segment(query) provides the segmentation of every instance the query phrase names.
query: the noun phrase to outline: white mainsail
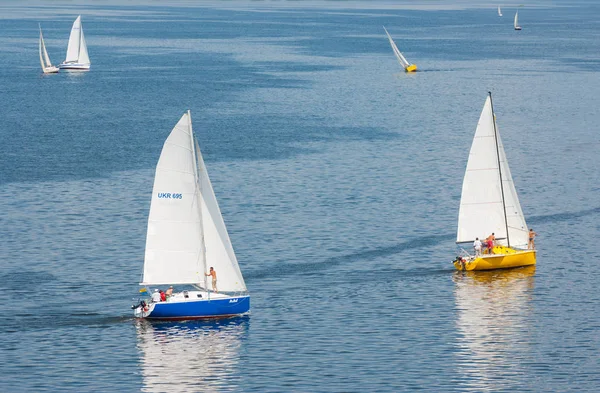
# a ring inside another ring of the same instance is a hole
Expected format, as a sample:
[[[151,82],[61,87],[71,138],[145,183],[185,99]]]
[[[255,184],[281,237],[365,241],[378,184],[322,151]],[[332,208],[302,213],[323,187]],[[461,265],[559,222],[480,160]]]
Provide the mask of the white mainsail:
[[[516,13],[515,12],[514,23],[514,27],[515,29],[519,29],[521,27],[518,24],[518,9]]]
[[[386,33],[394,53],[402,67],[405,68],[409,66],[410,64],[402,54],[397,47],[391,36],[385,27],[383,27]]]
[[[494,124],[495,120],[490,96],[488,96],[481,114],[471,148],[463,182],[459,214],[457,237],[457,243],[464,242],[473,242],[478,236],[481,240],[494,232],[500,244],[507,244],[507,236],[511,246],[524,246],[527,242],[527,228],[514,185],[502,143],[497,129]]]
[[[500,6],[498,6],[498,16],[502,16],[502,14]]]
[[[81,16],[78,16],[74,23],[72,27],[68,44],[67,52],[66,57],[64,63],[90,64],[90,61],[87,50],[87,47],[81,23]]]
[[[44,69],[48,67],[51,67],[52,65],[47,52],[44,41],[42,31],[40,25],[39,50],[40,62],[43,70]]]
[[[143,279],[144,285],[173,284],[195,284],[204,287],[205,273],[211,265],[217,271],[219,291],[228,292],[247,291],[211,184],[199,148],[195,145],[189,112],[183,115],[166,140],[157,166],[148,223]]]

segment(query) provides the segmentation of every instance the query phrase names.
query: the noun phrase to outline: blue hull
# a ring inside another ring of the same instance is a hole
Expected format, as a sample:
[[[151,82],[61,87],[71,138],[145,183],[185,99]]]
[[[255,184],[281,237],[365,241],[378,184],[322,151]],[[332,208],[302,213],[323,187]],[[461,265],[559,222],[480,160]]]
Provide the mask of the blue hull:
[[[248,312],[250,308],[250,296],[242,296],[224,299],[210,300],[203,300],[180,302],[166,302],[156,303],[154,308],[150,314],[145,318],[149,319],[174,320],[193,319],[210,318],[231,316],[243,314]]]

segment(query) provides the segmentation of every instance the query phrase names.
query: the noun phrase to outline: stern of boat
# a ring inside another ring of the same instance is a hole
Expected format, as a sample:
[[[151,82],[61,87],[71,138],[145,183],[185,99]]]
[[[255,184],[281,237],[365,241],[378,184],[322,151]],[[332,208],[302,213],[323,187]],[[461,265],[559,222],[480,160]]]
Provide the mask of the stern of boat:
[[[132,308],[134,313],[134,317],[139,318],[145,318],[149,316],[152,312],[153,311],[156,304],[151,302],[147,303],[145,303],[147,302],[142,300],[139,304],[132,306]]]
[[[417,67],[416,64],[412,64],[408,65],[405,69],[406,72],[415,72],[417,71]]]

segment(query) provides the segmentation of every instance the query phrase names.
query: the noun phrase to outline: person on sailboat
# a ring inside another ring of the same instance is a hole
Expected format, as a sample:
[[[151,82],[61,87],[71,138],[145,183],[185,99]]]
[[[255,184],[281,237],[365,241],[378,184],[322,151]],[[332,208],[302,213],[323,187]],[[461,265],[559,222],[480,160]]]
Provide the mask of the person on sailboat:
[[[167,298],[171,297],[173,292],[173,286],[171,286],[166,290],[165,294]]]
[[[162,290],[159,291],[160,297],[160,301],[162,302],[166,301],[166,295],[164,291]]]
[[[535,247],[534,240],[537,234],[530,227],[529,234],[528,245],[528,249],[535,249]]]
[[[478,237],[477,237],[474,242],[473,246],[475,251],[475,256],[477,257],[481,255],[482,242],[480,241]]]
[[[160,302],[161,301],[161,297],[158,289],[155,289],[151,297],[152,301],[156,303]]]
[[[217,274],[213,267],[210,267],[210,269],[209,273],[205,273],[206,276],[211,276],[212,278],[212,287],[214,292],[217,293],[218,293],[217,286]]]
[[[488,254],[492,254],[492,250],[494,246],[495,240],[495,235],[493,232],[491,235],[486,238],[487,250],[488,250],[487,252]]]

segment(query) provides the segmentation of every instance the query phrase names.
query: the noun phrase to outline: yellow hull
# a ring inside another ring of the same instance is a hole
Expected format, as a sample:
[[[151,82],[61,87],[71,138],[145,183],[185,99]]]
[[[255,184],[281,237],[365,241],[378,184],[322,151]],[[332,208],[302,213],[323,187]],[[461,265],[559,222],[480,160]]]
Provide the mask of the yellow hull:
[[[534,265],[536,264],[536,250],[517,250],[502,246],[496,246],[493,249],[491,254],[484,254],[469,261],[464,262],[456,261],[455,260],[454,265],[457,270],[465,270],[469,271],[474,270],[489,270],[510,268]]]
[[[417,66],[415,64],[411,64],[405,68],[405,71],[408,72],[413,72],[417,71]]]

